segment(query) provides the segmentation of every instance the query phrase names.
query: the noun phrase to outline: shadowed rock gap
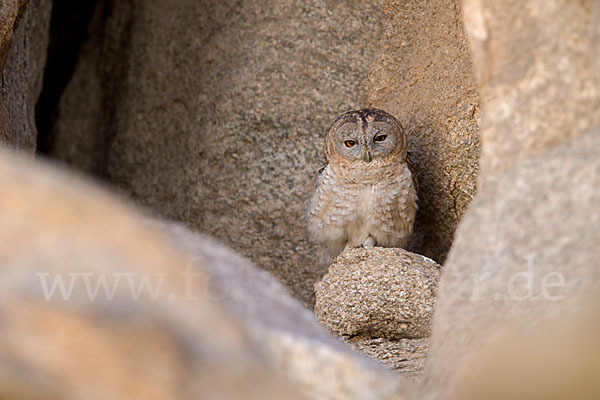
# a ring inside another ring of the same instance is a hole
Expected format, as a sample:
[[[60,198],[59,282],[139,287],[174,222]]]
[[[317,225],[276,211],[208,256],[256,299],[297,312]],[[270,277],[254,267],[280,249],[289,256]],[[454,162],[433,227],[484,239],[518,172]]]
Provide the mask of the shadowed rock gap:
[[[52,128],[56,119],[57,106],[63,92],[71,78],[76,65],[80,49],[86,41],[88,36],[88,28],[95,10],[100,0],[81,0],[76,2],[61,0],[55,0],[53,3],[50,28],[50,40],[47,55],[47,61],[44,73],[43,88],[37,103],[35,117],[38,131],[37,142],[37,152],[47,154],[52,147],[53,141]]]

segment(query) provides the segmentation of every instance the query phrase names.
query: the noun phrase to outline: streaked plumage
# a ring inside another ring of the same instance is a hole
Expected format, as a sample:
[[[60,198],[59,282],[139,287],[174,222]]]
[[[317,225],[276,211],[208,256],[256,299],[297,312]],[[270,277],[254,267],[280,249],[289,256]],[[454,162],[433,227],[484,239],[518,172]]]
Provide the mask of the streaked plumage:
[[[411,235],[417,206],[417,196],[412,174],[407,163],[407,144],[403,128],[395,118],[384,111],[373,109],[365,109],[346,113],[336,119],[328,134],[326,150],[328,165],[321,169],[317,177],[315,191],[312,198],[309,211],[309,233],[312,239],[324,245],[328,257],[335,257],[348,245],[354,247],[375,245],[385,247],[405,247]]]

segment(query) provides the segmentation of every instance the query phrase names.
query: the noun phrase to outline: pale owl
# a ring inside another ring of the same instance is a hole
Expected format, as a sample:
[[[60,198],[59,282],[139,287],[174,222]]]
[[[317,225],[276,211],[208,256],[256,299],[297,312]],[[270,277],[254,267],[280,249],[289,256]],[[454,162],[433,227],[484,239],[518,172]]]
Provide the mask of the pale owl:
[[[308,215],[308,228],[310,237],[324,246],[327,258],[331,259],[341,253],[346,246],[357,247],[364,246],[405,247],[412,233],[417,206],[417,193],[407,158],[407,140],[401,124],[391,115],[381,110],[373,109],[364,109],[345,113],[337,118],[328,132],[326,143],[326,155],[328,164],[319,171]]]

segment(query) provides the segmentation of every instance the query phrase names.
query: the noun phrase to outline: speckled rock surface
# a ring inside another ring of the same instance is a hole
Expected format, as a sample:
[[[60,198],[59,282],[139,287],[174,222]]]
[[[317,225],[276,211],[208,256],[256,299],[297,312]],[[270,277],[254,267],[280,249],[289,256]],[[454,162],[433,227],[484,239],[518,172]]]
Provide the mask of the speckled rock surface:
[[[499,330],[508,326],[517,327],[521,334],[513,337],[516,347],[527,332],[550,320],[562,325],[586,304],[598,309],[600,274],[598,267],[600,235],[600,135],[600,81],[596,53],[598,25],[593,17],[594,1],[574,2],[562,0],[511,2],[499,6],[495,2],[464,1],[466,27],[473,41],[474,57],[485,101],[482,105],[482,147],[480,190],[459,227],[441,279],[423,388],[425,399],[446,399],[449,393],[460,382],[457,372],[466,367],[471,359],[485,349]]]
[[[0,9],[0,69],[2,69],[7,59],[14,31],[16,25],[22,16],[27,2],[26,0],[4,0]]]
[[[440,270],[439,265],[426,257],[395,248],[361,248],[348,248],[340,256],[336,257],[328,272],[319,283],[315,284],[316,296],[315,313],[321,322],[333,332],[339,335],[348,337],[361,336],[393,339],[412,338],[425,338],[429,336]]]
[[[392,368],[403,377],[409,379],[414,382],[420,382],[424,370],[429,347],[429,338],[415,339],[404,339],[394,340],[381,338],[356,337],[346,341],[350,346],[359,352]]]
[[[189,226],[220,239],[283,281],[296,297],[310,303],[314,295],[313,284],[326,272],[318,266],[317,247],[308,241],[305,216],[316,172],[324,160],[324,140],[328,127],[340,113],[364,105],[363,83],[377,50],[381,16],[375,1],[277,0],[267,5],[262,1],[135,0],[131,2],[110,2],[105,25],[100,17],[73,78],[61,101],[54,155],[107,178],[143,204],[168,217],[183,221]]]
[[[384,28],[380,52],[371,69],[367,85],[368,105],[381,108],[393,114],[403,125],[408,137],[410,157],[414,163],[419,181],[419,208],[413,238],[409,249],[442,263],[451,245],[456,228],[476,192],[479,150],[479,98],[477,84],[472,71],[471,57],[461,18],[460,0],[381,0]]]
[[[4,112],[5,124],[3,130],[4,140],[11,149],[25,153],[34,153],[36,148],[37,130],[35,123],[35,106],[42,88],[43,76],[49,37],[50,16],[52,4],[51,0],[30,0],[27,5],[12,38],[10,49],[2,74],[2,102],[4,106]]]

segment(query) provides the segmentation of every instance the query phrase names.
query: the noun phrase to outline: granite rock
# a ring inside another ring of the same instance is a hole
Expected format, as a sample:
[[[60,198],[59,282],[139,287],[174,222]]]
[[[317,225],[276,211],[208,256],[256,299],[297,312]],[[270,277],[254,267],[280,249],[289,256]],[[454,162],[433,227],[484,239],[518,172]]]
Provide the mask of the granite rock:
[[[26,154],[32,154],[36,151],[37,131],[35,123],[35,106],[41,91],[49,36],[50,17],[52,4],[51,0],[31,0],[22,2],[22,8],[26,4],[15,30],[3,34],[12,33],[9,50],[5,58],[0,54],[0,59],[7,60],[4,64],[0,62],[0,71],[2,71],[1,94],[1,104],[4,122],[0,122],[0,134],[2,141],[15,151]],[[5,3],[8,10],[18,10],[16,1],[3,2],[2,13],[5,9]],[[5,46],[6,39],[0,39],[0,53]],[[5,27],[11,26],[7,20]],[[0,24],[5,24],[3,19]]]
[[[415,382],[419,381],[423,372],[429,346],[429,338],[438,282],[440,274],[440,266],[430,259],[401,249],[376,247],[367,249],[363,248],[349,248],[336,258],[329,271],[316,286],[316,298],[315,313],[323,325],[336,334],[342,337],[347,344],[359,352],[392,368],[401,376]]]
[[[315,284],[316,294],[315,313],[321,322],[336,334],[349,337],[361,336],[393,339],[412,338],[427,338],[430,334],[431,323],[440,273],[440,266],[430,259],[398,248],[375,248],[347,248],[340,256],[336,257],[328,272],[319,283]]]
[[[360,353],[368,357],[392,368],[402,377],[408,379],[416,384],[420,383],[425,366],[429,348],[429,338],[413,339],[395,339],[360,337],[355,337],[346,341],[351,347]]]

